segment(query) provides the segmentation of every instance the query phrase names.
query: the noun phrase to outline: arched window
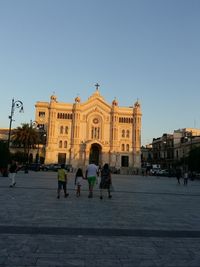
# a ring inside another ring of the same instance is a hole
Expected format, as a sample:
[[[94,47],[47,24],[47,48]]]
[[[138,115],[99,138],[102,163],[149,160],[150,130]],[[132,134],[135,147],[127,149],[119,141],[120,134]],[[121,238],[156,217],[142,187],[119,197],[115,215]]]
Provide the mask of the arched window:
[[[59,148],[62,148],[62,141],[60,139],[59,144]]]
[[[64,141],[64,148],[67,148],[67,141]]]
[[[122,137],[125,137],[125,130],[122,130]]]
[[[126,147],[126,151],[129,152],[129,144],[127,144]]]
[[[128,139],[130,135],[130,131],[128,129],[126,132],[126,136]]]
[[[66,126],[65,129],[65,134],[68,134],[68,126]]]
[[[91,132],[91,138],[94,139],[99,139],[100,137],[100,127],[92,127]]]
[[[121,149],[123,152],[125,150],[125,146],[126,145],[122,144]]]
[[[60,129],[60,134],[63,134],[63,126],[61,126]]]
[[[92,127],[91,130],[91,137],[93,140],[94,136],[94,127]]]

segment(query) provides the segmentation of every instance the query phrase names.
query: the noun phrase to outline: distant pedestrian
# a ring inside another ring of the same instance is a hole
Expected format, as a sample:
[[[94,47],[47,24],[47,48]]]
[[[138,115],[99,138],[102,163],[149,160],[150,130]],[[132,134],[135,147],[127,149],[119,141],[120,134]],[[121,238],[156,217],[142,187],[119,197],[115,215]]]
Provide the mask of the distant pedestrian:
[[[93,160],[92,163],[88,165],[87,169],[86,170],[86,175],[85,175],[87,180],[88,180],[89,189],[89,193],[88,198],[92,198],[93,196],[93,190],[94,186],[97,181],[97,177],[99,174],[99,169],[98,167],[94,162]]]
[[[9,178],[11,182],[10,185],[10,187],[14,187],[16,185],[16,181],[15,177],[16,179],[16,174],[18,169],[17,162],[14,160],[13,159],[9,168]]]
[[[84,178],[82,169],[80,168],[78,168],[78,169],[75,176],[75,182],[76,196],[79,197],[80,195],[81,190],[82,182]]]
[[[185,172],[184,175],[184,185],[187,186],[188,182],[188,172]]]
[[[64,167],[66,166],[63,164],[61,164],[61,169],[58,169],[57,178],[58,178],[58,182],[57,197],[59,200],[60,196],[60,192],[62,189],[63,188],[64,193],[64,197],[66,197],[70,194],[67,193],[67,172]]]
[[[112,183],[111,180],[111,172],[109,168],[109,165],[106,163],[103,167],[101,171],[101,175],[100,188],[100,199],[103,199],[103,190],[106,189],[107,189],[108,193],[108,197],[111,198],[112,198],[112,195],[110,193],[110,187]]]
[[[178,168],[177,167],[176,172],[177,183],[180,184],[180,179],[182,175],[181,170],[182,169]]]

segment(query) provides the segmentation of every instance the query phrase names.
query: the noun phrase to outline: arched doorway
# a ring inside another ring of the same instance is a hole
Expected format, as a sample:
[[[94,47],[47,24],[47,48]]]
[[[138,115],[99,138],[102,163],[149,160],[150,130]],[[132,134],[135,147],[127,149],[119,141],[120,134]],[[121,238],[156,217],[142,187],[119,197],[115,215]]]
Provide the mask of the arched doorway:
[[[100,164],[101,150],[101,146],[99,144],[95,143],[96,144],[92,144],[90,149],[89,162],[90,164],[93,160],[97,166],[98,165]]]

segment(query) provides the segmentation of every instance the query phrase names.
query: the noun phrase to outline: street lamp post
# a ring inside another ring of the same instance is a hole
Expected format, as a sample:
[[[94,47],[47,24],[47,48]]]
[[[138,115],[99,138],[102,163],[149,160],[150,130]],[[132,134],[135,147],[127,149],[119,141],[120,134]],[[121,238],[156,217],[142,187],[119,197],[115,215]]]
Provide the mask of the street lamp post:
[[[15,101],[13,97],[11,107],[11,112],[9,118],[10,121],[9,126],[8,141],[8,151],[10,147],[11,131],[12,127],[13,117],[15,110],[15,109],[19,109],[19,112],[23,112],[23,102],[19,100],[17,100]]]

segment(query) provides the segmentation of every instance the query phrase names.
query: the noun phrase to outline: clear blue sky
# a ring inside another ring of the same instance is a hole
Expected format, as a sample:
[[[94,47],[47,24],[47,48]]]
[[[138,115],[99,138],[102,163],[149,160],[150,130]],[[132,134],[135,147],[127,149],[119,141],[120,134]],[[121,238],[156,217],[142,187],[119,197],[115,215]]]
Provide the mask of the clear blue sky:
[[[23,101],[25,113],[21,114],[15,111],[13,127],[19,126],[22,122],[28,122],[35,117],[34,104],[38,101],[48,101],[54,90],[59,102],[73,102],[78,93],[84,102],[95,90],[94,84],[97,82],[101,84],[100,93],[109,104],[116,96],[120,106],[131,106],[139,98],[143,111],[142,144],[150,143],[152,138],[161,136],[164,132],[171,133],[176,129],[188,127],[200,127],[200,0],[137,0],[0,0],[0,86],[1,94],[0,117],[0,127],[8,127],[9,123],[8,116],[10,112],[11,101],[12,97]]]

